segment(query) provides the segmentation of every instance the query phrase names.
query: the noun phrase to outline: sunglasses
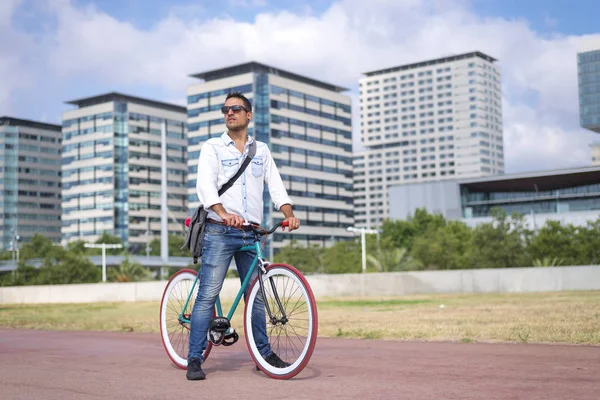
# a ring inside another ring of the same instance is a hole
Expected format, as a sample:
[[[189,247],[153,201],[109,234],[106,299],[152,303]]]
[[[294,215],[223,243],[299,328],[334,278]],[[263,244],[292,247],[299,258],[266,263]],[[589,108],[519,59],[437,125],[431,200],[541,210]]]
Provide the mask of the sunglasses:
[[[226,114],[231,110],[235,112],[238,112],[242,110],[248,112],[250,111],[243,106],[239,105],[234,105],[232,106],[225,106],[221,107],[221,112],[224,114]]]

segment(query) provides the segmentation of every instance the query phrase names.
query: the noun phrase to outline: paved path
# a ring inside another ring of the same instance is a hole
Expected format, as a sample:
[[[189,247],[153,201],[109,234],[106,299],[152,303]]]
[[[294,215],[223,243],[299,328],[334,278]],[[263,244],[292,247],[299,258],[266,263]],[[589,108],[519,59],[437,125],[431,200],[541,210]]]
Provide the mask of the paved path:
[[[600,399],[600,347],[584,346],[434,343],[335,339],[319,339],[315,352],[307,368],[295,378],[285,381],[274,380],[255,370],[243,340],[230,348],[220,347],[214,348],[205,366],[208,380],[192,382],[186,381],[184,372],[171,366],[157,334],[15,330],[0,329],[0,399],[89,399],[98,398],[151,399],[192,398],[215,399],[419,399],[579,399]]]

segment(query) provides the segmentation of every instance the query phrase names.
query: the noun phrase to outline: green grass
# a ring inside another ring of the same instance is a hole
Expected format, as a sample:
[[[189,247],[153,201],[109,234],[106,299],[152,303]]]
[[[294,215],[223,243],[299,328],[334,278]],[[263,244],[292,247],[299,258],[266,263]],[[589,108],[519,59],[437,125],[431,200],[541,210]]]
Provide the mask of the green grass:
[[[319,336],[347,338],[441,341],[472,342],[561,343],[600,344],[600,291],[514,294],[494,294],[410,296],[378,298],[335,298],[319,299],[317,303],[319,319]],[[76,330],[99,330],[129,332],[158,332],[159,302],[109,303],[54,305],[5,305],[0,308],[0,326],[11,328]],[[239,306],[232,320],[232,325],[243,335],[243,301]],[[230,308],[231,302],[223,302],[223,308],[225,312]]]
[[[320,301],[318,306],[322,307],[379,307],[406,305],[422,304],[423,303],[431,302],[431,300],[423,299],[416,299],[412,300],[406,299],[392,299],[390,300],[336,300]]]

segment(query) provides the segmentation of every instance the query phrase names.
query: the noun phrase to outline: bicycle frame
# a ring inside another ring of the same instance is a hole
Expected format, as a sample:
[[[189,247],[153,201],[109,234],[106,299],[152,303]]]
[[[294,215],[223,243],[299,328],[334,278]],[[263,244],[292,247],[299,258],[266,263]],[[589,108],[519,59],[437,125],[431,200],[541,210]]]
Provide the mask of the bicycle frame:
[[[262,250],[260,245],[260,241],[255,241],[254,245],[243,246],[237,251],[247,251],[256,250],[256,255],[247,275],[242,284],[239,290],[227,316],[227,320],[231,320],[244,293],[244,289],[248,284],[253,275],[259,261],[262,257]],[[179,321],[183,323],[191,323],[191,320],[184,315],[183,311],[187,309],[190,299],[195,290],[199,280],[200,274],[198,273],[186,300],[186,302],[179,317]],[[218,296],[216,302],[217,316],[222,317],[223,313],[220,300],[220,296]],[[262,280],[261,282],[261,289],[262,287]]]

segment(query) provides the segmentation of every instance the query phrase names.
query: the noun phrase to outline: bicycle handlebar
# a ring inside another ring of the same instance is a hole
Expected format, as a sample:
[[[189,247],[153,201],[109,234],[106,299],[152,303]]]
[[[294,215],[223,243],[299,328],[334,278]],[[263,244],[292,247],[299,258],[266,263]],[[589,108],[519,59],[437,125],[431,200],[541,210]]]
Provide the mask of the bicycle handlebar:
[[[269,230],[267,230],[261,227],[256,225],[250,224],[249,225],[254,233],[261,234],[272,234],[279,227],[286,227],[289,225],[287,221],[283,221],[275,225]],[[191,219],[189,216],[185,221],[186,228],[190,226]]]
[[[282,227],[286,227],[290,225],[287,221],[283,221],[275,225],[269,230],[267,230],[259,226],[254,225],[250,224],[251,229],[254,233],[259,234],[266,234],[268,235],[274,233],[277,228]]]

